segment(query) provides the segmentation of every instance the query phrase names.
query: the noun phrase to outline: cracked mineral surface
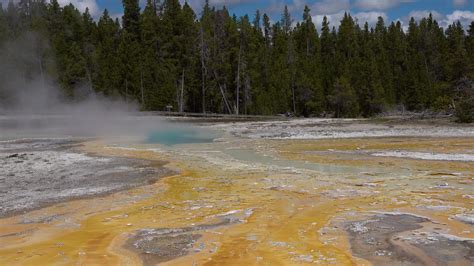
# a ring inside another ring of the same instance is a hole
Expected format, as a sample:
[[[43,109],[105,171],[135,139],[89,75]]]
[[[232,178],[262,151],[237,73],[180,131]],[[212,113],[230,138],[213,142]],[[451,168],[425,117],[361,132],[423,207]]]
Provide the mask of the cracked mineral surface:
[[[211,142],[165,145],[121,138],[71,140],[18,140],[0,143],[2,170],[0,184],[9,184],[0,197],[4,203],[0,206],[11,208],[47,199],[48,204],[22,209],[0,219],[0,265],[17,265],[81,264],[88,265],[152,265],[160,263],[169,265],[472,265],[474,232],[472,220],[474,201],[474,139],[473,128],[448,123],[391,121],[304,119],[284,121],[223,123],[196,121],[204,130],[217,130],[222,133]],[[62,195],[95,193],[99,195],[63,199]],[[156,171],[164,166],[169,176],[155,179]],[[104,187],[112,190],[105,194],[95,191]],[[114,185],[121,185],[122,189],[114,190]],[[22,196],[35,197],[33,201]]]
[[[0,217],[24,212],[74,198],[89,197],[126,189],[145,184],[158,176],[166,174],[167,170],[151,166],[145,162],[129,158],[109,157],[108,158],[81,153],[71,147],[77,146],[77,141],[64,139],[43,139],[37,140],[33,139],[0,142],[0,166],[2,170],[0,174]]]

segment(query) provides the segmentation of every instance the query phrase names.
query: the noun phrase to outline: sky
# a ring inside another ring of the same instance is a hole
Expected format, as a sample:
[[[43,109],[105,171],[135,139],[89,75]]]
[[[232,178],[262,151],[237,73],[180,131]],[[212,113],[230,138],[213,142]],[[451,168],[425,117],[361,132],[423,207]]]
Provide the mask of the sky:
[[[257,9],[268,14],[273,21],[278,21],[280,18],[285,5],[287,5],[295,22],[301,20],[302,15],[305,5],[309,5],[313,18],[313,22],[320,26],[323,16],[327,16],[332,24],[337,26],[345,11],[350,12],[362,25],[366,20],[370,25],[374,25],[380,15],[387,21],[393,21],[400,20],[406,28],[410,17],[417,19],[425,17],[431,12],[436,20],[438,20],[441,26],[445,27],[455,21],[460,20],[464,26],[469,25],[474,19],[474,0],[305,0],[209,0],[211,5],[218,7],[226,6],[231,12],[239,16],[247,14],[252,17]],[[99,17],[105,7],[111,14],[119,18],[123,13],[121,0],[58,0],[61,5],[72,3],[79,9],[83,10],[88,7],[95,18]],[[187,0],[199,16],[204,0]],[[9,0],[0,0],[3,4]],[[140,0],[143,6],[146,0]],[[179,0],[183,3],[186,0]]]

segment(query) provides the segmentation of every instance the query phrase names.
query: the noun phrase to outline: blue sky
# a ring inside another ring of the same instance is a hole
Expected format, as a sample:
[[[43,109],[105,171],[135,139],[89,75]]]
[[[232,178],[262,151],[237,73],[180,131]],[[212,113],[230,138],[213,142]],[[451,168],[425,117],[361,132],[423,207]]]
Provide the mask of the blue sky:
[[[345,11],[350,11],[352,15],[356,17],[361,24],[367,21],[373,25],[379,16],[383,17],[388,21],[399,20],[406,25],[410,17],[420,18],[427,15],[431,12],[443,27],[459,19],[466,27],[474,18],[474,0],[305,0],[210,0],[211,5],[219,7],[226,5],[231,13],[239,15],[249,14],[252,18],[257,9],[270,15],[271,19],[275,21],[279,20],[284,6],[288,5],[295,21],[300,21],[305,4],[310,7],[314,23],[320,24],[324,15],[328,16],[333,25],[337,25]],[[105,7],[109,9],[110,13],[119,18],[123,12],[121,0],[57,0],[63,5],[71,2],[81,10],[88,6],[95,17],[99,17]],[[197,14],[200,14],[204,0],[188,0],[188,2],[194,9]],[[0,0],[4,5],[9,0]],[[139,0],[144,4],[147,0]],[[185,0],[180,0],[183,4]]]
[[[368,21],[370,25],[375,22],[378,16],[383,16],[387,21],[399,20],[406,24],[410,17],[420,18],[432,12],[435,18],[444,26],[456,20],[460,20],[465,26],[474,20],[474,0],[306,0],[210,0],[210,3],[218,7],[225,5],[233,13],[240,15],[248,14],[252,17],[257,9],[269,14],[272,20],[276,21],[280,18],[284,5],[288,5],[295,21],[300,21],[305,4],[309,6],[315,23],[320,24],[323,16],[327,15],[335,26],[345,11],[350,11],[361,23]],[[114,14],[122,14],[121,0],[72,0],[70,1],[88,2],[92,2],[96,1],[99,9],[108,8]],[[194,9],[196,13],[200,14],[204,0],[187,0]]]

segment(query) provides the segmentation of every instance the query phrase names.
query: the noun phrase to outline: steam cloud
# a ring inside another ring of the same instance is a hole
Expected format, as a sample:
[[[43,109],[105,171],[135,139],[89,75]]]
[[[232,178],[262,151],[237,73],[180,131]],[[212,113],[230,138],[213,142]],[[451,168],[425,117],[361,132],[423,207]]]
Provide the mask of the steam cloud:
[[[78,84],[74,89],[75,96],[73,101],[67,99],[62,91],[49,74],[54,65],[49,54],[49,45],[42,36],[36,33],[28,32],[15,40],[8,42],[0,48],[0,102],[0,138],[7,138],[12,135],[37,136],[80,136],[88,137],[118,135],[144,136],[150,131],[164,126],[164,119],[137,115],[138,107],[132,103],[126,103],[119,99],[110,99],[94,93],[88,84]]]

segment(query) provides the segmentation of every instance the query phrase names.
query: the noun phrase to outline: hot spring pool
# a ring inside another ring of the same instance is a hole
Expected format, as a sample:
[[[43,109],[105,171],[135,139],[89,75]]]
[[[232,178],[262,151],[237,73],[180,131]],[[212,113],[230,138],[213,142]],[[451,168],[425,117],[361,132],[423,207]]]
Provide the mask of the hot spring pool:
[[[160,144],[169,146],[181,144],[206,143],[212,143],[214,139],[218,137],[216,132],[194,128],[171,128],[169,129],[162,129],[153,131],[148,134],[146,141],[147,144]]]

